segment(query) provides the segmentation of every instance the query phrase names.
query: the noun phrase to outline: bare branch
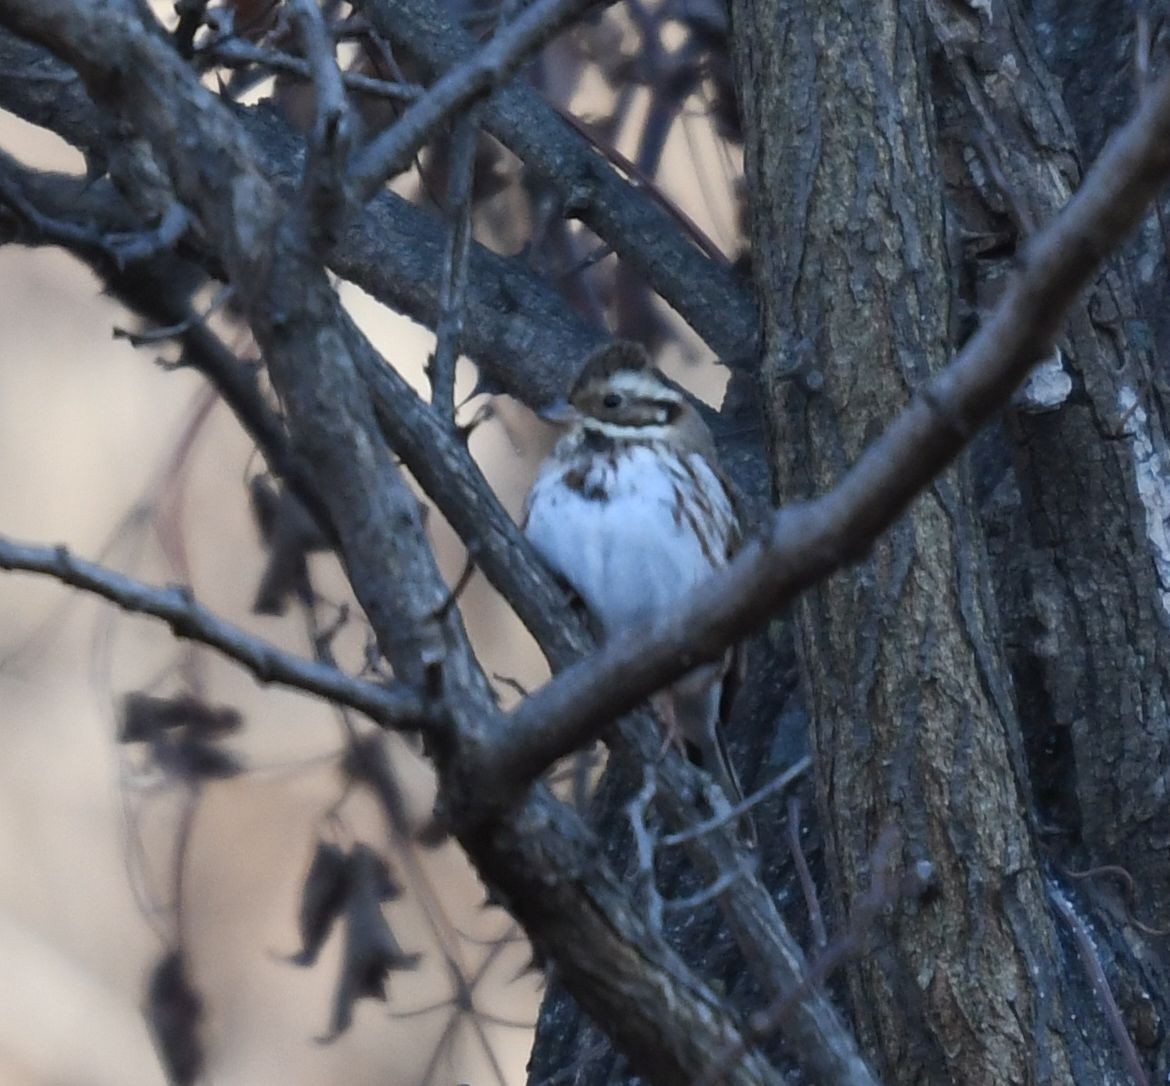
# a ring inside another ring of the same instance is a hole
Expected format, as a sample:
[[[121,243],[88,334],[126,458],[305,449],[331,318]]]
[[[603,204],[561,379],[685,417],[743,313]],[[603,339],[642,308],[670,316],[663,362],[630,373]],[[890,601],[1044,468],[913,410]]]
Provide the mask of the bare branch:
[[[360,711],[381,726],[411,731],[427,728],[434,714],[423,699],[403,683],[381,686],[351,677],[334,667],[300,658],[234,626],[194,600],[189,590],[180,586],[152,587],[96,564],[74,557],[66,548],[25,544],[0,537],[0,569],[42,574],[101,597],[130,612],[154,617],[166,622],[176,636],[206,645],[245,666],[259,681],[291,687]]]
[[[789,847],[809,915],[809,923],[815,947],[819,950],[823,950],[829,941],[817,893],[816,886],[803,851],[800,830],[800,802],[798,797],[792,796],[788,798],[787,813],[787,826]]]
[[[661,906],[665,911],[676,912],[690,912],[720,898],[736,881],[752,873],[750,868],[745,864],[741,868],[723,873],[715,882],[686,897],[668,900]]]
[[[334,43],[316,0],[290,0],[288,10],[310,66],[316,99],[315,120],[304,175],[305,227],[312,242],[328,253],[350,209],[350,189],[347,182],[347,166],[353,127],[342,77],[334,51]]]
[[[688,827],[663,839],[686,844],[689,858],[710,888],[718,888],[717,903],[726,923],[761,991],[772,1001],[790,1000],[790,1010],[780,1024],[788,1049],[801,1064],[811,1081],[833,1086],[876,1086],[877,1080],[860,1053],[857,1042],[823,989],[804,986],[809,967],[799,946],[779,914],[773,896],[757,877],[745,872],[743,847],[730,810],[707,823],[692,824],[698,795],[709,805],[722,796],[709,777],[672,748],[663,755],[656,730],[649,726],[644,714],[635,714],[620,721],[612,744],[616,756],[637,764],[656,764],[658,804],[668,824]],[[807,770],[808,765],[799,762],[746,803]]]
[[[171,249],[187,230],[190,220],[186,210],[178,204],[172,202],[155,228],[128,232],[99,231],[90,226],[66,219],[47,216],[29,201],[14,175],[15,160],[0,152],[0,205],[6,205],[25,227],[41,238],[72,248],[97,252],[111,260],[119,269],[148,260]]]
[[[447,710],[445,740],[431,745],[461,841],[487,883],[495,888],[543,952],[555,960],[559,974],[584,1010],[605,1024],[633,1062],[655,1081],[675,1083],[692,1078],[714,1052],[738,1044],[741,1031],[721,1000],[650,930],[582,821],[540,787],[530,790],[496,818],[463,818],[476,809],[475,750],[505,724],[453,610],[444,619],[437,614],[447,594],[428,546],[419,508],[379,435],[362,376],[385,365],[344,313],[319,263],[304,249],[303,234],[287,221],[285,205],[257,162],[257,150],[235,114],[206,89],[166,41],[145,30],[131,0],[108,0],[98,7],[79,0],[4,0],[0,20],[48,44],[75,64],[85,81],[150,147],[199,221],[204,237],[225,270],[264,354],[292,436],[335,527],[348,576],[387,657],[401,676],[439,688]],[[778,1082],[781,1076],[758,1053],[749,1052],[726,1076],[733,1086]]]
[[[483,125],[556,192],[566,217],[576,218],[590,228],[678,312],[722,358],[748,357],[755,349],[758,318],[749,286],[732,270],[707,258],[652,196],[630,184],[530,89],[517,80],[499,89],[483,106]],[[435,74],[455,69],[475,55],[475,40],[428,0],[356,0],[355,4],[386,39],[399,44]]]
[[[696,665],[714,659],[804,590],[845,565],[858,560],[925,486],[953,460],[991,414],[1005,403],[1036,361],[1048,352],[1065,312],[1105,258],[1139,222],[1170,175],[1170,82],[1168,78],[1153,88],[1135,116],[1107,146],[1064,211],[1028,244],[1019,270],[997,306],[953,362],[930,380],[838,483],[822,497],[778,511],[766,536],[747,545],[731,565],[694,591],[671,616],[607,642],[596,654],[568,669],[520,704],[485,760],[483,771],[489,778],[514,785],[532,779],[559,758],[596,737],[602,727]]]
[[[192,313],[179,321],[167,325],[159,326],[136,332],[118,327],[114,327],[114,338],[125,339],[135,348],[170,340],[180,339],[194,328],[205,324],[231,297],[231,286],[220,288],[220,290],[202,313]]]
[[[1134,1086],[1150,1086],[1150,1080],[1108,982],[1099,955],[1086,926],[1076,913],[1071,904],[1057,888],[1049,887],[1049,898],[1073,934],[1079,957],[1087,973],[1094,992],[1105,1016],[1111,1033],[1121,1052],[1127,1069],[1133,1080]]]
[[[520,257],[502,257],[472,241],[462,350],[476,361],[488,382],[537,407],[562,395],[577,363],[599,344],[604,333],[569,310],[553,285],[532,271]],[[440,318],[439,283],[433,271],[442,262],[447,233],[435,217],[389,191],[382,192],[357,215],[329,257],[331,269],[387,305],[433,328]],[[66,86],[13,77],[11,69],[32,70],[55,79],[74,76],[73,70],[43,49],[0,29],[0,105],[26,120],[56,132],[100,165],[112,143],[112,119],[92,103],[79,79]],[[237,115],[255,144],[263,171],[291,196],[303,179],[302,139],[270,109],[238,108]]]
[[[482,49],[438,80],[424,96],[406,110],[398,121],[370,144],[357,159],[352,172],[352,182],[365,200],[373,195],[387,179],[409,167],[416,153],[453,115],[505,81],[527,57],[570,22],[596,4],[599,0],[535,0],[519,17],[502,28]]]
[[[649,761],[642,764],[643,786],[626,804],[626,816],[632,832],[637,853],[637,869],[634,878],[640,903],[646,912],[651,930],[661,933],[664,903],[656,884],[655,857],[655,837],[646,823],[646,817],[657,791],[657,776],[654,763]]]
[[[236,38],[213,41],[197,52],[202,67],[221,66],[227,68],[240,68],[254,66],[308,80],[312,79],[312,68],[307,60],[290,54],[267,48]],[[387,81],[358,72],[346,71],[341,73],[342,82],[349,91],[402,103],[414,102],[424,90],[415,84]]]
[[[683,844],[723,826],[733,823],[742,815],[773,795],[782,791],[806,773],[812,767],[812,757],[804,756],[792,764],[789,768],[752,794],[722,813],[684,830],[664,836],[660,843],[665,847]]]
[[[465,316],[469,248],[472,229],[472,204],[475,160],[479,133],[477,110],[473,110],[455,125],[449,148],[447,211],[450,220],[449,237],[443,263],[440,287],[440,316],[436,331],[437,342],[431,365],[431,406],[450,424],[454,425],[455,411],[454,395],[456,370]]]
[[[897,830],[887,826],[880,832],[871,857],[871,885],[857,901],[845,931],[809,965],[799,983],[773,1001],[771,1005],[753,1014],[750,1023],[750,1036],[761,1038],[788,1025],[787,1020],[799,1013],[833,971],[861,950],[884,910],[903,895],[917,896],[923,892],[931,875],[930,864],[922,864],[900,881],[893,878],[893,866],[901,840]],[[713,1062],[693,1086],[713,1086],[722,1080],[723,1070],[741,1055],[737,1049],[730,1049]],[[842,1083],[854,1080],[841,1078]]]

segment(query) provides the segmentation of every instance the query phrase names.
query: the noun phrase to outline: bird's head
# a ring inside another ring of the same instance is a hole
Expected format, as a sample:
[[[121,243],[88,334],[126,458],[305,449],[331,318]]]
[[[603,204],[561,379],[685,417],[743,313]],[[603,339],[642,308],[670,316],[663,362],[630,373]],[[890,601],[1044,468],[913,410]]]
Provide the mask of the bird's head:
[[[640,345],[627,341],[616,341],[601,348],[588,358],[567,399],[541,412],[542,416],[551,421],[573,424],[588,433],[598,434],[612,440],[671,440],[680,429],[687,429],[699,418],[682,393],[670,385],[651,364],[648,355]]]

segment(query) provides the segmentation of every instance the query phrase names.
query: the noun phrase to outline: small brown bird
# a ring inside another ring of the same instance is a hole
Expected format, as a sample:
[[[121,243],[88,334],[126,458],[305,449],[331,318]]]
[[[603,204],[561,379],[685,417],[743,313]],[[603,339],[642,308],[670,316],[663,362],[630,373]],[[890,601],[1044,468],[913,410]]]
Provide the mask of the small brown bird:
[[[652,367],[644,350],[636,344],[618,341],[599,350],[587,362],[566,403],[544,412],[545,417],[571,425],[541,469],[526,502],[524,532],[551,568],[575,589],[607,636],[670,611],[682,595],[726,564],[741,543],[741,524],[732,492],[719,467],[711,434],[694,407]],[[690,757],[714,776],[733,805],[744,798],[723,742],[721,723],[728,708],[735,670],[734,649],[720,662],[696,668],[652,701],[670,739],[680,739]],[[754,827],[746,815],[739,824],[744,843],[755,844]]]

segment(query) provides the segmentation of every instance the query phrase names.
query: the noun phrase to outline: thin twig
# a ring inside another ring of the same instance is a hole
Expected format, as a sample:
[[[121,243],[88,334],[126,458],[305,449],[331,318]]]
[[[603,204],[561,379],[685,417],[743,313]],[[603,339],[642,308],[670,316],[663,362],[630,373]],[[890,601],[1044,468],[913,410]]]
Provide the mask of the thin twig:
[[[307,81],[312,80],[312,68],[307,60],[287,53],[263,47],[235,38],[212,42],[198,52],[198,57],[208,62],[204,67],[215,65],[227,68],[239,68],[255,66],[271,71],[294,76]],[[352,71],[344,71],[341,76],[344,85],[349,91],[401,103],[414,102],[423,92],[423,88],[416,84],[385,80]]]
[[[456,124],[450,143],[448,164],[447,211],[450,223],[443,263],[439,295],[440,313],[436,328],[436,346],[431,365],[431,406],[452,426],[455,419],[455,377],[466,308],[467,271],[472,230],[472,205],[475,161],[479,132],[477,111],[473,109]]]
[[[800,832],[800,802],[798,797],[793,796],[788,799],[787,814],[787,826],[789,846],[808,912],[814,943],[818,950],[822,950],[828,945],[828,937],[815,885],[803,851]]]
[[[739,879],[750,875],[751,871],[744,866],[723,873],[715,882],[686,897],[666,900],[663,904],[663,909],[668,912],[689,911],[699,908],[708,903],[715,900],[728,890],[731,885]]]
[[[651,930],[658,933],[662,932],[663,902],[655,881],[655,838],[646,825],[646,816],[657,792],[657,774],[653,762],[647,762],[642,765],[643,783],[641,789],[626,803],[626,813],[634,839],[638,860],[636,879],[636,888],[643,900],[643,904]]]
[[[689,237],[711,260],[724,267],[729,267],[731,262],[717,243],[673,200],[665,193],[652,177],[648,175],[635,163],[614,146],[601,140],[588,123],[575,116],[567,110],[550,104],[560,117],[592,146],[626,175],[631,184],[642,190],[667,212]]]
[[[350,207],[347,179],[349,150],[354,129],[341,72],[336,59],[334,42],[316,0],[290,0],[288,11],[309,63],[316,100],[315,121],[306,162],[303,186],[309,237],[329,250]]]
[[[702,835],[712,832],[733,821],[776,793],[782,791],[810,769],[812,764],[812,756],[804,756],[782,773],[752,794],[722,813],[705,820],[681,831],[661,837],[660,844],[665,847],[681,845]]]
[[[261,682],[288,686],[355,709],[381,725],[403,730],[418,730],[427,726],[432,714],[422,699],[402,683],[387,687],[352,678],[336,668],[302,659],[234,626],[195,601],[189,590],[178,586],[158,588],[73,556],[65,547],[26,545],[0,536],[0,569],[40,573],[101,597],[130,612],[152,616],[167,623],[176,636],[208,645],[246,667]]]
[[[599,0],[536,0],[465,62],[453,68],[438,80],[425,95],[407,109],[395,124],[367,146],[354,165],[351,178],[362,199],[371,198],[386,180],[408,168],[416,152],[456,113],[487,92],[502,84],[528,56],[564,27],[595,5]]]
[[[1115,1041],[1119,1048],[1135,1086],[1149,1086],[1149,1080],[1142,1062],[1111,989],[1097,950],[1085,925],[1077,915],[1070,902],[1054,887],[1049,887],[1049,898],[1071,931],[1081,960]]]
[[[191,220],[185,208],[175,202],[169,205],[156,228],[134,233],[101,232],[89,226],[45,215],[27,197],[14,177],[5,169],[0,171],[0,205],[6,205],[24,225],[45,240],[103,255],[110,259],[119,270],[133,263],[147,260],[171,249],[187,230]]]
[[[168,340],[181,338],[194,328],[203,324],[232,297],[233,288],[228,284],[220,290],[202,313],[193,312],[179,322],[136,332],[116,326],[113,330],[114,339],[126,339],[131,345],[136,348]]]
[[[1127,921],[1138,930],[1147,935],[1157,938],[1163,938],[1170,935],[1170,928],[1147,925],[1136,918],[1135,911],[1138,900],[1138,886],[1133,876],[1124,866],[1113,864],[1105,864],[1083,871],[1075,871],[1061,865],[1059,869],[1062,875],[1076,881],[1089,880],[1110,875],[1120,880],[1125,888],[1125,903]]]
[[[716,1086],[729,1066],[742,1057],[751,1043],[762,1040],[779,1028],[806,995],[820,988],[831,973],[863,948],[882,912],[902,895],[920,895],[931,875],[929,863],[919,864],[904,880],[893,879],[893,867],[901,841],[899,830],[887,825],[880,834],[871,854],[871,882],[869,888],[858,898],[850,915],[848,926],[809,966],[801,983],[767,1007],[752,1015],[748,1029],[735,1047],[718,1056],[693,1086]]]
[[[470,582],[477,568],[474,555],[469,553],[459,577],[449,592],[443,604],[437,609],[436,618],[445,619],[450,612],[456,605]]]

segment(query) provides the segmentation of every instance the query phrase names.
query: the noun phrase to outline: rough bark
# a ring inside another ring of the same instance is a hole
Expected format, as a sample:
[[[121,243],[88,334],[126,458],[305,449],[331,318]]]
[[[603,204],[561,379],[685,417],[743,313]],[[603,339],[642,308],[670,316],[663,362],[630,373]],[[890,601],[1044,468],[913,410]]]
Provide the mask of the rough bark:
[[[1089,1071],[1105,1081],[1114,1057],[1064,1027],[1054,932],[1027,814],[1026,785],[1007,670],[1000,653],[984,549],[964,469],[941,476],[853,574],[834,578],[801,599],[797,619],[829,867],[839,916],[856,900],[867,880],[867,860],[883,825],[902,830],[904,864],[931,863],[936,891],[923,906],[898,909],[888,938],[850,977],[851,1008],[888,1081],[909,1083],[1070,1081]],[[782,0],[740,0],[733,9],[753,222],[754,270],[764,318],[762,380],[780,501],[828,490],[881,427],[949,356],[950,277],[928,76],[926,11],[916,2],[792,4]]]
[[[1014,412],[1015,464],[1026,531],[996,570],[1025,728],[1045,806],[1054,752],[1067,751],[1075,772],[1074,807],[1043,811],[1062,835],[1082,840],[1090,863],[1124,865],[1138,881],[1142,917],[1159,927],[1170,921],[1170,729],[1167,725],[1170,705],[1170,550],[1163,503],[1170,490],[1161,385],[1149,347],[1151,340],[1123,262],[1112,262],[1071,317],[1056,355],[1031,379]],[[996,2],[981,12],[938,2],[928,5],[946,70],[937,95],[953,224],[965,243],[962,295],[972,317],[989,306],[1028,233],[1065,203],[1080,179],[1078,140],[1058,92],[1013,4]]]
[[[712,964],[741,1010],[784,996],[803,977],[804,961],[767,894],[750,874],[734,882],[715,907],[667,926],[685,955],[668,946],[619,876],[621,853],[607,831],[605,848],[540,788],[508,810],[480,802],[475,775],[505,723],[495,709],[432,563],[415,506],[382,439],[416,451],[434,441],[433,476],[415,466],[426,490],[441,490],[451,473],[467,475],[448,497],[467,506],[463,538],[500,553],[516,533],[479,499],[473,464],[416,413],[330,293],[298,195],[301,145],[285,131],[269,142],[262,113],[225,111],[153,32],[123,17],[134,5],[0,0],[0,13],[75,58],[106,107],[148,141],[199,226],[187,242],[238,284],[239,302],[263,345],[309,490],[322,504],[384,650],[404,676],[438,691],[447,714],[428,734],[463,845],[565,983],[633,1062],[659,1082],[694,1081],[743,1041],[735,1013],[683,960]],[[1106,948],[1094,951],[1085,923],[1042,877],[1026,814],[1027,787],[970,486],[961,470],[941,478],[860,569],[823,587],[802,606],[798,623],[820,759],[819,782],[839,917],[863,895],[874,841],[885,823],[902,830],[904,867],[929,863],[935,892],[920,907],[906,902],[849,980],[855,1014],[894,1081],[1128,1082],[1095,1002],[1102,984],[1085,965],[1103,959],[1107,980],[1121,980],[1122,1028],[1153,1053],[1163,1034],[1144,942],[1116,940],[1127,918],[1107,900],[1093,922],[1108,925]],[[928,23],[919,3],[822,3],[794,16],[780,0],[743,0],[737,12],[756,210],[757,278],[766,291],[764,400],[781,494],[826,490],[954,346],[949,269],[939,171],[970,160],[949,133],[936,157],[926,74]],[[996,70],[968,51],[969,14],[938,3],[933,28],[948,49],[951,106],[1030,130],[1006,150],[1039,156],[1039,179],[975,181],[966,190],[1007,220],[994,190],[1049,207],[1071,174],[1065,135],[1027,95],[1045,88],[1026,54],[1019,102],[997,98]],[[965,440],[1008,386],[990,380],[968,413],[929,392],[899,417],[903,473],[914,485],[866,504],[864,465],[830,508],[855,514],[811,559],[810,577],[847,560]],[[779,1025],[811,1080],[865,1082],[851,1036],[819,989]],[[538,337],[542,306],[558,309],[546,290],[516,330],[505,315],[483,339],[483,352],[535,400],[552,387],[535,358],[509,359],[510,346],[523,341],[564,369],[559,336],[576,344],[595,335],[576,320]],[[1125,475],[1115,506],[1129,533],[1086,542],[1075,552],[1089,574],[1139,596],[1149,585],[1139,486]],[[789,731],[803,731],[783,662],[771,672],[759,665],[746,736],[760,781],[788,762]],[[1043,429],[1019,470],[1035,531],[1075,531],[1095,487],[1118,482],[1094,463],[1068,494],[1048,494],[1039,464],[1056,462],[1062,445]],[[662,762],[654,734],[627,724],[615,748],[660,777],[666,814],[685,822],[702,802],[702,778],[675,756]],[[738,585],[760,597],[670,652],[722,652],[729,638],[768,618],[781,598],[773,570]],[[1092,755],[1120,740],[1134,790],[1161,784],[1155,737],[1068,729]],[[751,343],[751,304],[719,305],[738,290],[729,277],[690,317],[723,343]],[[1114,418],[1086,361],[1085,394],[1127,463],[1159,453],[1161,417],[1143,400],[1151,452],[1101,419],[1132,428],[1137,412]],[[679,866],[681,895],[726,875],[736,856],[715,834]],[[1083,273],[1133,220],[1123,215],[1065,238]],[[100,158],[107,130],[40,100],[34,108]],[[1090,309],[1068,338],[1097,363],[1120,326]],[[481,254],[480,271],[494,276],[502,294],[481,294],[485,315],[506,307],[507,281],[525,284],[523,268]],[[660,290],[685,298],[705,265],[671,240],[690,275],[665,272]],[[567,660],[582,647],[575,627],[551,615],[546,646]],[[775,1081],[775,1072],[753,1051],[729,1070],[726,1081]],[[495,578],[506,591],[555,593],[538,571]],[[1132,667],[1145,711],[1156,711],[1160,671]],[[1073,615],[1080,598],[1052,548],[1046,560]],[[1048,340],[1055,316],[1016,336],[1017,356]],[[1079,680],[1063,660],[1049,660],[1039,689]],[[1150,813],[1148,792],[1115,800],[1139,824]],[[433,298],[405,283],[403,307],[433,313]],[[644,230],[625,239],[652,266],[653,238]],[[527,724],[552,730],[539,694],[532,696]],[[779,841],[765,843],[765,876],[774,889]],[[587,203],[599,231],[618,229],[606,208]],[[1108,297],[1126,315],[1125,285],[1109,282]],[[620,694],[633,704],[646,692],[635,676]],[[1156,624],[1158,614],[1139,606],[1126,621]],[[774,625],[758,653],[787,643]],[[1064,925],[1056,936],[1046,901],[1055,900]],[[1156,631],[1142,630],[1143,647],[1161,653]],[[346,252],[363,249],[353,229],[341,239]],[[807,505],[787,522],[816,525]],[[650,637],[643,655],[663,654],[663,640]],[[1025,654],[1032,643],[1016,628],[1008,633]],[[752,975],[727,939],[734,930]],[[573,1061],[553,1046],[561,1072]]]

